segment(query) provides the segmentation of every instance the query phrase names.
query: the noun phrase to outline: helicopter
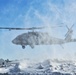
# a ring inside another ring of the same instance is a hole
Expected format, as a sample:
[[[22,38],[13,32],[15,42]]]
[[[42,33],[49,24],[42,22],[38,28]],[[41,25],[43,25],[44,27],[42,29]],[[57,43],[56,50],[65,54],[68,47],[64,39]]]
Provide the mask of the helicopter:
[[[68,43],[71,42],[76,42],[76,39],[72,39],[73,30],[72,29],[74,25],[73,24],[71,28],[68,28],[68,26],[66,26],[68,30],[68,31],[65,35],[65,39],[58,38],[50,36],[49,33],[45,32],[33,31],[37,29],[42,29],[47,27],[39,27],[25,28],[14,28],[4,27],[0,27],[0,29],[4,29],[13,30],[32,30],[32,31],[18,35],[15,39],[12,40],[12,43],[17,45],[21,45],[24,50],[27,45],[29,45],[32,49],[36,46],[34,45],[50,45],[55,44],[53,45],[58,44],[62,46],[62,44]],[[61,26],[60,25],[60,27],[61,27]]]

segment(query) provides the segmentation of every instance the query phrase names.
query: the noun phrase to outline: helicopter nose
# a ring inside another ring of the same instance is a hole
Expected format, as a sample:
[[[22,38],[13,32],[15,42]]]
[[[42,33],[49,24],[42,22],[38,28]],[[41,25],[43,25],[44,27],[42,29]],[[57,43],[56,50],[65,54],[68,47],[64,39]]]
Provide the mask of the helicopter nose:
[[[15,44],[17,42],[14,40],[12,40],[12,43]]]

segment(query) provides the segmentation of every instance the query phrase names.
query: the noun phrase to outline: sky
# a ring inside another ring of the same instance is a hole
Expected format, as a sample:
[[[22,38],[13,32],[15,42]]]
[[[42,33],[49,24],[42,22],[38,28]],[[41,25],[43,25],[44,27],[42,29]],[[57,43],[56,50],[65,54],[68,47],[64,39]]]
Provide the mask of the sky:
[[[71,38],[76,38],[76,0],[0,0],[0,27],[19,27],[23,28],[34,27],[47,26],[49,27],[56,26],[60,25],[64,27],[60,28],[59,27],[55,28],[44,29],[40,30],[40,32],[44,31],[49,33],[51,36],[63,39],[65,38],[65,35],[68,30],[67,31],[66,24],[69,28],[70,27],[74,24],[73,31],[73,37]],[[27,46],[24,50],[20,45],[18,46],[16,45],[11,42],[15,37],[23,33],[27,33],[28,31],[25,30],[21,31],[11,30],[13,31],[5,30],[0,30],[0,58],[7,59],[28,59],[38,61],[49,59],[68,59],[75,60],[76,58],[76,43],[67,43],[63,45],[64,49],[59,45],[47,45],[49,46],[43,45],[35,46],[34,50],[29,47],[31,46]]]

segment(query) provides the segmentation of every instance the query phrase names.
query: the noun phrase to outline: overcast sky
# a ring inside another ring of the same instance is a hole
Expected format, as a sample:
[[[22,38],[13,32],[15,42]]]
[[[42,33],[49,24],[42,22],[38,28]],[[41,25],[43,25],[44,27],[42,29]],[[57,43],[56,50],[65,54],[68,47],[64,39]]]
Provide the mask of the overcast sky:
[[[59,28],[51,28],[43,31],[48,32],[51,36],[63,39],[65,38],[65,35],[67,31],[67,28],[65,26],[66,24],[69,28],[70,27],[74,24],[73,30],[74,30],[73,34],[73,38],[76,38],[76,0],[0,0],[0,27],[30,27],[47,26],[51,26],[49,27],[56,25],[61,25],[65,27]],[[11,42],[14,38],[20,34],[29,32],[27,31],[14,31],[4,30],[0,30],[0,58],[8,59],[6,58],[13,59],[24,59],[24,58],[36,60],[39,61],[37,60],[51,59],[55,58],[62,59],[76,59],[76,43],[68,43],[63,45],[64,49],[59,45],[51,45],[45,46],[47,45],[42,46],[42,45],[37,46],[36,45],[34,49],[31,49],[30,46],[28,46],[24,49],[23,50],[21,46],[18,46],[14,44]],[[41,32],[44,30],[40,30]]]

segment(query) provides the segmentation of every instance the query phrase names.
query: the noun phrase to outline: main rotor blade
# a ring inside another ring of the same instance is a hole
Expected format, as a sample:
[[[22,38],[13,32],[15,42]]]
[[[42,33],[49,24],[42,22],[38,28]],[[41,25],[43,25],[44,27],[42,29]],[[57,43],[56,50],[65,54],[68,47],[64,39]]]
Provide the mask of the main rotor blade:
[[[42,27],[39,27],[35,28],[37,27],[27,28],[16,28],[4,27],[0,27],[0,29],[4,29],[13,30],[29,30],[38,29],[42,29]]]
[[[54,26],[50,27],[45,26],[41,27],[37,27],[25,28],[17,28],[5,27],[0,27],[0,29],[4,29],[11,30],[33,30],[38,29],[51,28],[61,27],[63,26]]]

